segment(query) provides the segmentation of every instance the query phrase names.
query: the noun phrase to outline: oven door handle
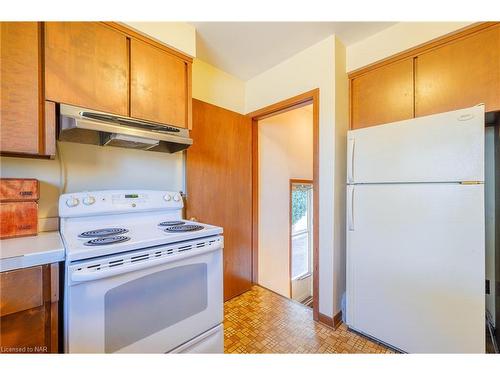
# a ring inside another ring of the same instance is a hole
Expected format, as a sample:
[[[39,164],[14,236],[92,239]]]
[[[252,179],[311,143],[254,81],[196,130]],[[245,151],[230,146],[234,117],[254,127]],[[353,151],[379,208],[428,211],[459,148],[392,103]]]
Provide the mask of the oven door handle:
[[[89,270],[87,269],[75,271],[71,273],[71,281],[76,282],[84,282],[96,280],[127,273],[156,266],[158,265],[170,263],[215,251],[222,248],[220,241],[196,250],[190,250],[183,253],[151,259],[135,263],[130,263],[122,266],[118,266],[111,268],[107,268],[99,270]]]

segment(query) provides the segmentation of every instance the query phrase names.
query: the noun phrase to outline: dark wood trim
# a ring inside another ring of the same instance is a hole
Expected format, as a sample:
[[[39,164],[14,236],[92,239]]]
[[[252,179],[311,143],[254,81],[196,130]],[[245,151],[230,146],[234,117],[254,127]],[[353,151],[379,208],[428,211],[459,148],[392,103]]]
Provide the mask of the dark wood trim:
[[[44,119],[45,129],[45,155],[49,156],[50,158],[54,158],[56,153],[56,106],[54,102],[49,101],[45,101],[45,115]]]
[[[46,130],[45,128],[47,125],[45,121],[45,75],[44,40],[44,23],[39,21],[38,26],[38,97],[39,113],[38,117],[39,127],[38,144],[39,142],[38,151],[39,155],[47,155],[46,144]]]
[[[388,64],[404,59],[417,56],[423,53],[442,46],[442,45],[453,42],[457,40],[465,38],[490,27],[493,27],[500,24],[500,22],[478,22],[442,36],[436,38],[411,48],[385,58],[355,70],[348,72],[348,78],[352,79]]]
[[[313,99],[313,178],[314,182],[313,189],[313,269],[313,312],[314,320],[319,320],[319,251],[319,188],[320,179],[319,170],[319,106],[320,104],[319,89],[314,92]]]
[[[334,320],[330,317],[321,313],[319,313],[319,317],[318,321],[323,324],[331,328],[334,328]]]
[[[118,22],[107,22],[102,22],[102,23],[118,31],[127,36],[141,41],[163,50],[189,63],[192,63],[193,58],[175,49],[170,47],[163,43],[155,39],[151,36],[136,30],[130,27]]]
[[[313,269],[313,320],[319,321],[319,180],[319,110],[320,90],[318,88],[254,111],[246,115],[252,118],[252,229],[252,282],[258,284],[258,185],[258,121],[274,115],[289,111],[309,104],[313,104]]]
[[[311,184],[314,188],[314,181],[306,179],[290,179],[289,184],[289,265],[288,263],[289,270],[289,293],[291,299],[292,297],[292,240],[292,192],[293,184]],[[314,197],[313,198],[313,204],[314,202]],[[314,229],[314,224],[313,227]],[[313,194],[314,195],[314,191]]]
[[[315,89],[310,91],[309,91],[279,102],[262,108],[258,110],[248,113],[247,116],[252,117],[253,120],[262,120],[266,118],[304,106],[309,104],[313,102],[315,96],[319,96],[319,89]]]
[[[127,112],[128,116],[131,116],[131,98],[132,92],[131,94],[132,82],[132,76],[131,71],[132,73],[131,48],[131,41],[130,37],[126,38],[127,60],[127,65],[128,63],[127,72],[128,77],[127,88]]]
[[[185,116],[186,118],[186,127],[190,130],[191,130],[193,126],[192,121],[192,63],[190,62],[185,62],[186,76],[186,112]]]
[[[258,284],[258,217],[259,213],[258,190],[259,183],[258,172],[258,120],[252,119],[252,284]]]
[[[333,320],[333,324],[335,329],[342,324],[342,311],[339,311],[340,312],[336,312],[338,313],[334,315]]]

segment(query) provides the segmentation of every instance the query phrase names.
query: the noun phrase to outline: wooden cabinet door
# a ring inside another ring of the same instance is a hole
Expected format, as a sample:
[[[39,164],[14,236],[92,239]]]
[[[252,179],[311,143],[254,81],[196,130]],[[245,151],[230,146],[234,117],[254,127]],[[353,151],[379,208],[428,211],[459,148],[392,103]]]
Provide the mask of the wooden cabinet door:
[[[416,116],[421,116],[458,109],[484,103],[487,111],[493,111],[500,110],[500,26],[495,26],[417,56],[416,65]]]
[[[189,63],[160,49],[139,40],[132,39],[130,48],[131,68],[131,90],[130,94],[131,106],[131,117],[158,122],[179,127],[188,127],[188,69],[192,69]]]
[[[404,60],[395,62],[368,72],[352,79],[351,84],[351,125],[352,129],[356,129],[376,125],[412,118],[414,114],[413,107],[413,59],[409,58]]]
[[[45,29],[45,91],[47,99],[56,102],[64,103],[126,116],[128,115],[128,49],[126,36],[99,22],[47,22]]]
[[[227,300],[251,289],[252,267],[252,127],[251,118],[193,99],[193,129],[190,134],[194,142],[187,152],[187,218],[196,217],[199,221],[221,226],[224,231],[224,299]]]
[[[59,323],[58,312],[59,302],[59,272],[58,263],[8,271],[0,273],[0,346],[3,353],[58,353]]]
[[[27,154],[39,154],[39,128],[43,122],[41,108],[41,96],[39,88],[41,83],[40,34],[40,25],[36,22],[0,22],[0,66],[1,88],[0,123],[0,151]]]

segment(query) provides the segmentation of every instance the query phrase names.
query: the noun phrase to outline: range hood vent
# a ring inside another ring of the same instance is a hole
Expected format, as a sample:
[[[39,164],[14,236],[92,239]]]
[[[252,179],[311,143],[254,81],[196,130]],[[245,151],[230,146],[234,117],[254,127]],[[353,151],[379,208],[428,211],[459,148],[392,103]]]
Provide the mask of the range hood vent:
[[[175,127],[169,125],[140,120],[128,117],[123,117],[111,114],[68,105],[60,104],[60,116],[58,137],[60,141],[129,148],[152,151],[172,153],[184,150],[190,146],[193,142],[189,135],[188,129]]]

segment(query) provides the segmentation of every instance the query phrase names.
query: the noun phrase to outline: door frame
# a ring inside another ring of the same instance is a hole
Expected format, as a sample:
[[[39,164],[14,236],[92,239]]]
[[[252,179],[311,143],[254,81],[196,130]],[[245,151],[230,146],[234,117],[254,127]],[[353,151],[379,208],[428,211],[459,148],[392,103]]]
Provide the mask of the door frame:
[[[320,90],[317,88],[312,90],[262,108],[246,115],[252,119],[252,282],[257,285],[258,265],[258,217],[259,213],[258,206],[259,202],[258,183],[258,175],[259,171],[258,160],[258,122],[263,119],[311,104],[313,105],[313,216],[313,319],[319,322],[319,209],[319,106]]]
[[[289,290],[291,300],[293,291],[292,286],[293,282],[292,277],[292,202],[293,184],[305,184],[312,185],[314,189],[314,184],[313,180],[305,179],[299,179],[293,178],[289,180]],[[312,229],[314,234],[314,208],[313,210],[313,227]],[[314,207],[314,190],[313,193],[313,197],[312,202]],[[313,281],[314,279],[314,264],[313,266]],[[313,301],[314,299],[314,290],[313,292]]]

